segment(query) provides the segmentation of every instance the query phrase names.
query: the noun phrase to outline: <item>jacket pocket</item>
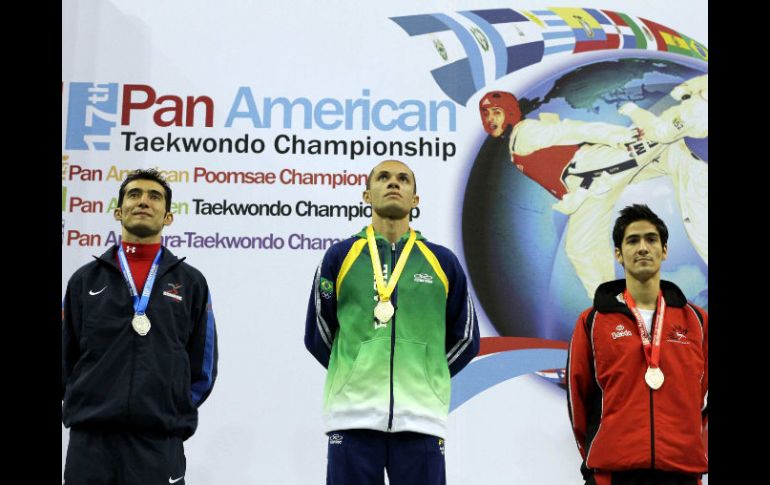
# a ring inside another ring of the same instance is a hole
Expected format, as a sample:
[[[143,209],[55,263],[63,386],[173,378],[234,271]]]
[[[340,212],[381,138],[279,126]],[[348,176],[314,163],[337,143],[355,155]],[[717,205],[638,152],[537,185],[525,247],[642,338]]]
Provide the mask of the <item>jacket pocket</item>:
[[[362,342],[352,363],[346,361],[344,356],[338,356],[335,363],[337,368],[335,373],[330,391],[332,400],[339,403],[347,403],[347,405],[364,405],[381,404],[380,401],[387,401],[389,393],[390,369],[390,338],[380,338]]]
[[[403,339],[399,339],[396,344],[394,362],[394,399],[413,402],[416,408],[420,408],[431,414],[447,411],[450,397],[450,384],[448,366],[442,349],[434,355],[430,354],[426,343],[422,342]]]

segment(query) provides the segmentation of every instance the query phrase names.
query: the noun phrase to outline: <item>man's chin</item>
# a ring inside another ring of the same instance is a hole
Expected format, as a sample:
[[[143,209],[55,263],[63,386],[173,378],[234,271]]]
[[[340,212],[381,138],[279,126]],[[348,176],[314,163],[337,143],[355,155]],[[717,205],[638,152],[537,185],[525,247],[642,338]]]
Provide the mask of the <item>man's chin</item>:
[[[641,282],[645,282],[659,272],[652,268],[647,269],[642,267],[641,269],[637,269],[631,273],[633,277],[637,280]]]
[[[159,235],[161,231],[145,225],[134,225],[129,227],[128,226],[124,226],[127,232],[139,238],[146,238]]]
[[[381,207],[374,210],[376,214],[382,218],[393,219],[402,219],[408,216],[409,212],[400,206],[392,205],[388,205],[390,206]]]

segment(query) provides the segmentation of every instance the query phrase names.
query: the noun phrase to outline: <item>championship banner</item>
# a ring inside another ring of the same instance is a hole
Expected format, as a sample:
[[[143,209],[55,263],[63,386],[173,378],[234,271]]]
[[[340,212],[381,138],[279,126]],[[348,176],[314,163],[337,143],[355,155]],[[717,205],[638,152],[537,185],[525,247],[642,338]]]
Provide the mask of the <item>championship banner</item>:
[[[210,288],[219,341],[219,374],[211,396],[200,409],[198,430],[185,444],[188,483],[298,485],[325,481],[327,444],[321,420],[325,371],[303,347],[305,314],[316,268],[328,247],[362,230],[371,220],[371,208],[362,199],[370,169],[384,159],[402,160],[414,170],[421,204],[411,212],[411,227],[455,253],[466,272],[482,335],[480,355],[453,379],[446,447],[447,481],[454,484],[581,484],[580,458],[567,411],[565,371],[568,346],[579,313],[592,305],[594,291],[602,282],[623,277],[610,234],[619,209],[636,202],[649,205],[669,226],[668,256],[660,277],[678,285],[692,302],[708,310],[708,14],[706,1],[540,1],[460,0],[449,2],[204,2],[100,1],[76,0],[62,3],[62,299],[73,272],[120,241],[120,224],[113,217],[121,181],[135,168],[158,168],[172,187],[174,223],[163,230],[162,243],[204,273]],[[62,426],[62,471],[70,432]]]

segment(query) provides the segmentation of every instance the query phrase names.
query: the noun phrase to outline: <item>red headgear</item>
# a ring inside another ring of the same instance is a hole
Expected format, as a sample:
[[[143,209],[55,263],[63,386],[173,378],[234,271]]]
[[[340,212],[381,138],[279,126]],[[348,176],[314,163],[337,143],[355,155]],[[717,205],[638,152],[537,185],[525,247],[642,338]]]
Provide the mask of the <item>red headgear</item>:
[[[503,110],[505,114],[505,119],[503,129],[504,131],[509,125],[514,127],[521,119],[521,113],[517,99],[510,93],[502,91],[491,91],[483,96],[479,103],[479,108],[484,130],[492,136],[493,130],[488,123],[484,112],[490,108],[499,108]]]

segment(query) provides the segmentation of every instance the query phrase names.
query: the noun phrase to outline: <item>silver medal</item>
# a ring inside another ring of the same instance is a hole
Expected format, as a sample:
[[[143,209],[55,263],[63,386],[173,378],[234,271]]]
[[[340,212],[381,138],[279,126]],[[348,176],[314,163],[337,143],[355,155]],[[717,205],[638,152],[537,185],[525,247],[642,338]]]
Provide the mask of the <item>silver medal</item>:
[[[135,331],[141,336],[145,336],[149,332],[151,325],[149,318],[144,313],[140,314],[138,313],[133,316],[132,322],[132,326]]]
[[[659,389],[662,385],[664,381],[664,375],[660,369],[656,367],[648,367],[648,368],[645,374],[645,381],[649,387],[655,390]]]
[[[391,302],[389,301],[379,301],[376,306],[374,310],[374,316],[382,323],[386,323],[393,317],[394,313],[394,308]]]

